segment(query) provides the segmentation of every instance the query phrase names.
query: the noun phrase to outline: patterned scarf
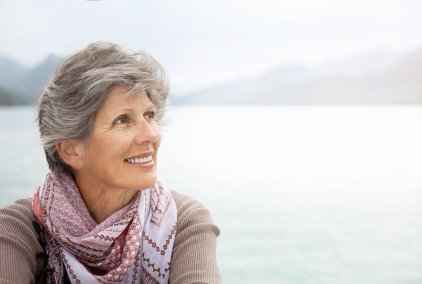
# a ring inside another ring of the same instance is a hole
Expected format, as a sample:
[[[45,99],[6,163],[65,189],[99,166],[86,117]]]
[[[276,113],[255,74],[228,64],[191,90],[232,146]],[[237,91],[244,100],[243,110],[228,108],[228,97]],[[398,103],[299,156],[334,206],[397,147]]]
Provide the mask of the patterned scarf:
[[[38,188],[33,198],[33,210],[36,217],[44,228],[43,235],[47,244],[48,267],[51,272],[48,283],[63,283],[65,268],[71,283],[168,283],[171,256],[176,230],[177,209],[171,194],[158,183],[153,187],[145,190],[141,190],[130,204],[116,212],[98,225],[90,215],[72,177],[62,173],[48,173],[42,186]]]

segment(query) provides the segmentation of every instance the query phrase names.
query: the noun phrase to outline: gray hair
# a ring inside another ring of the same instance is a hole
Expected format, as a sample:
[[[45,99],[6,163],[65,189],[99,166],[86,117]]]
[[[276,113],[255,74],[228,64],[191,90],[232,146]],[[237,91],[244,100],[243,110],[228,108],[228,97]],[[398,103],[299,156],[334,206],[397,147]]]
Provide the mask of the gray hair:
[[[134,52],[124,51],[116,44],[104,42],[97,42],[90,45],[62,62],[57,69],[53,77],[41,92],[38,101],[38,112],[37,119],[42,143],[50,170],[62,172],[72,173],[71,167],[64,163],[54,146],[58,141],[68,139],[83,140],[90,136],[96,114],[104,103],[108,93],[113,86],[119,85],[128,86],[128,95],[138,92],[145,92],[157,110],[157,120],[160,121],[164,114],[165,106],[169,91],[166,75],[160,64],[148,54],[143,52]]]

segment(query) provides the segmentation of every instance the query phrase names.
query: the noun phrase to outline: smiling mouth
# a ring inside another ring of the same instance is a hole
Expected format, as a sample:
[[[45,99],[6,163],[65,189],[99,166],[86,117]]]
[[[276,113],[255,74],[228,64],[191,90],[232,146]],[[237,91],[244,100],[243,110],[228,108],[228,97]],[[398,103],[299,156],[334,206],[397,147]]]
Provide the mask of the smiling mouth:
[[[125,161],[131,164],[144,164],[152,161],[153,160],[153,156],[151,155],[148,156],[140,158],[131,158],[125,159]]]

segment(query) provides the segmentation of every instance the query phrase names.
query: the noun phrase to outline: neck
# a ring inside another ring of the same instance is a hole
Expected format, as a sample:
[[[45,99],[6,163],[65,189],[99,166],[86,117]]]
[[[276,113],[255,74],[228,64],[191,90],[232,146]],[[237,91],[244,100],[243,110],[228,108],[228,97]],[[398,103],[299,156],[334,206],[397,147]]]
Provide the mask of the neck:
[[[111,189],[103,188],[96,186],[91,186],[76,178],[75,181],[81,194],[83,200],[92,218],[99,224],[116,212],[121,209],[128,205],[133,199],[137,195],[138,191],[120,191]]]

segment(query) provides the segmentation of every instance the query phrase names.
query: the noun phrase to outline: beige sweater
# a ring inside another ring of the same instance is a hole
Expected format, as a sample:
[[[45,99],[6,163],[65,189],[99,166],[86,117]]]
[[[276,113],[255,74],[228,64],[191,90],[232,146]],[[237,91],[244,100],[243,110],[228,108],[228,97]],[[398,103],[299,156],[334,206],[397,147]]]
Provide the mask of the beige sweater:
[[[220,234],[217,226],[213,224],[210,214],[206,208],[198,202],[184,195],[173,191],[172,193],[178,210],[178,216],[177,231],[172,256],[171,264],[170,283],[221,283],[220,276],[216,260],[216,237]],[[32,224],[34,217],[32,212],[30,199],[22,199],[0,210],[0,283],[35,283],[43,264],[42,258],[36,258],[37,254],[43,251],[38,239],[38,235]]]

